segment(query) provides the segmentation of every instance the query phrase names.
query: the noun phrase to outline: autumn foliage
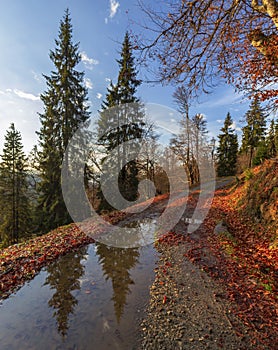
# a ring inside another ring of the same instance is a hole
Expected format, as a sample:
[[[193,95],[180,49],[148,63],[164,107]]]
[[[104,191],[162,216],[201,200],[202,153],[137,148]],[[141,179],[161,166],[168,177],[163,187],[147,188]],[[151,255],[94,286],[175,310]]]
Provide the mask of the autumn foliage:
[[[197,264],[204,270],[223,285],[227,293],[227,297],[231,302],[232,312],[237,315],[248,329],[251,336],[258,349],[271,348],[277,348],[277,340],[275,336],[278,331],[276,321],[277,295],[278,287],[277,283],[278,271],[277,263],[278,259],[277,249],[271,249],[269,243],[270,232],[266,232],[262,226],[258,225],[254,227],[252,220],[247,220],[238,216],[238,211],[234,205],[237,200],[236,196],[241,194],[239,190],[235,193],[229,194],[227,190],[219,190],[216,194],[210,216],[200,230],[200,237],[197,241],[187,236],[171,232],[159,239],[159,244],[166,244],[175,245],[186,244],[185,257],[195,264]],[[224,216],[230,226],[236,242],[230,238],[215,235],[213,231],[216,224]],[[238,335],[244,337],[239,328],[234,324]],[[231,204],[227,203],[230,199]]]
[[[46,235],[36,238],[24,243],[11,246],[0,251],[0,298],[5,298],[13,291],[23,284],[26,280],[30,280],[37,274],[40,269],[56,259],[61,255],[65,254],[85,244],[93,242],[93,239],[81,232],[76,225],[72,224],[67,226],[61,227],[52,231]]]
[[[32,279],[42,268],[55,260],[59,257],[84,245],[95,242],[93,237],[87,235],[82,231],[91,232],[94,237],[110,228],[104,223],[106,222],[113,225],[131,215],[127,212],[114,211],[99,217],[95,217],[79,225],[73,224],[63,226],[53,230],[47,234],[30,240],[23,243],[14,245],[4,249],[0,250],[0,299],[4,299],[21,286],[27,281]],[[148,201],[150,206],[154,205],[168,198],[168,194],[164,194],[156,197]],[[140,208],[140,203],[135,206]]]
[[[277,348],[277,318],[278,266],[277,231],[277,199],[278,195],[277,186],[278,173],[277,160],[273,159],[253,169],[251,178],[242,176],[232,187],[217,190],[208,216],[195,233],[187,234],[185,221],[166,234],[159,237],[156,243],[159,251],[159,245],[180,246],[184,251],[184,257],[204,270],[213,278],[222,284],[231,303],[231,309],[247,327],[257,349]],[[41,268],[60,256],[80,246],[95,241],[79,230],[75,223],[57,229],[44,236],[33,239],[28,242],[19,245],[15,245],[0,251],[1,258],[0,275],[1,298],[5,298],[27,280],[32,278]],[[171,203],[171,207],[179,206],[183,200],[187,200],[187,214],[194,210],[198,201],[199,190],[186,198]],[[132,214],[115,212],[102,217],[108,222],[114,224]],[[96,232],[100,232],[104,227],[96,221],[89,221],[86,225]],[[218,232],[214,229],[219,222],[224,222],[228,232]],[[166,194],[155,199],[151,204],[156,205],[168,199]],[[171,303],[169,296],[163,295],[162,304]],[[162,272],[166,274],[171,264],[166,262]],[[234,325],[239,336],[244,334]]]
[[[94,239],[83,232],[77,224],[70,224],[53,230],[47,234],[13,246],[0,250],[0,299],[8,297],[11,293],[19,288],[25,282],[32,279],[42,268],[55,260],[59,257],[84,245],[94,242]],[[102,221],[93,220],[86,223],[84,227],[92,232],[101,233],[107,228]],[[114,224],[123,219],[128,214],[121,212],[114,212],[103,216],[103,220],[111,224]]]
[[[260,224],[254,225],[253,219],[245,215],[241,216],[238,207],[238,198],[242,198],[245,193],[244,185],[233,192],[223,191],[219,191],[213,204],[212,211],[212,216],[207,222],[211,233],[207,241],[208,247],[216,259],[216,266],[209,266],[207,269],[210,274],[221,281],[227,286],[229,298],[234,302],[234,311],[242,320],[247,325],[251,328],[257,341],[262,344],[275,347],[274,345],[277,340],[274,335],[278,330],[275,324],[277,300],[278,255],[277,250],[272,248],[273,230]],[[212,232],[214,226],[213,217],[220,219],[224,217],[233,237],[216,237]]]
[[[277,32],[278,26],[278,3],[274,0],[251,1],[233,0],[225,1],[199,0],[185,1],[168,1],[164,9],[152,7],[142,4],[142,9],[149,19],[146,26],[148,30],[148,37],[144,39],[135,38],[136,46],[142,53],[145,59],[158,60],[159,64],[157,75],[161,82],[167,81],[183,83],[193,95],[202,90],[206,91],[217,84],[217,76],[222,76],[227,82],[232,83],[238,88],[269,102],[270,107],[277,107],[277,100],[278,94],[277,90],[278,48]]]
[[[278,347],[276,334],[278,334],[277,320],[278,264],[277,233],[277,224],[269,215],[257,217],[254,202],[259,199],[265,204],[264,209],[267,214],[266,206],[272,210],[277,220],[277,198],[275,182],[277,186],[277,161],[268,161],[262,166],[254,168],[253,178],[247,180],[242,178],[240,184],[235,185],[231,188],[221,189],[216,191],[210,212],[204,223],[193,236],[188,235],[177,228],[176,232],[172,231],[160,238],[157,244],[178,245],[184,245],[185,257],[195,264],[199,265],[204,270],[221,283],[227,292],[227,296],[231,303],[233,311],[247,327],[255,345],[259,349],[269,348],[274,349]],[[220,233],[215,231],[215,227],[220,222],[225,222],[227,232]],[[261,182],[254,190],[254,184]],[[238,328],[238,335],[244,336]],[[190,204],[194,206],[194,197]],[[256,203],[259,208],[260,203]]]

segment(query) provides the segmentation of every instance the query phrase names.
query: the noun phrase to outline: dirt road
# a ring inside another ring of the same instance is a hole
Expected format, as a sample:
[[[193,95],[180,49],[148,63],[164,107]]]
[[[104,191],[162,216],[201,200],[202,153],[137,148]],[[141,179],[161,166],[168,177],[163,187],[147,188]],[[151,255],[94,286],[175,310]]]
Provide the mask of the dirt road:
[[[175,350],[180,349],[223,349],[227,350],[238,349],[258,349],[252,343],[247,329],[230,311],[230,304],[225,296],[225,286],[217,284],[206,272],[188,260],[185,256],[192,248],[191,239],[179,241],[177,245],[161,243],[156,246],[161,256],[157,262],[155,281],[150,290],[150,300],[145,317],[141,325],[141,337],[137,348],[146,350],[155,349]],[[181,220],[174,230],[176,234],[184,235],[186,231],[186,225],[185,220]],[[162,211],[167,201],[165,200],[153,206],[149,211],[153,213]],[[216,183],[217,188],[221,187],[230,183],[232,179],[219,179]],[[202,228],[193,233],[194,241],[198,241],[205,232]],[[184,214],[184,218],[192,214],[193,208],[189,206]],[[208,261],[214,258],[207,256]],[[191,192],[198,190],[197,186]],[[198,196],[198,191],[194,195]]]

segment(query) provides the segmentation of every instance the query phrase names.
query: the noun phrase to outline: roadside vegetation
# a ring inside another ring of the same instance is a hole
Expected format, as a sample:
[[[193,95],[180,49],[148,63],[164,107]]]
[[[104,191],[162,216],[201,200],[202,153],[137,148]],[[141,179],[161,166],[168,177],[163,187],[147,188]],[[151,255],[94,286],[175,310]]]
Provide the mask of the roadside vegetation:
[[[278,181],[278,168],[277,159],[267,161],[252,170],[252,177],[241,176],[240,181],[222,189],[217,190],[209,213],[203,225],[198,231],[198,238],[187,236],[178,228],[158,240],[158,245],[181,245],[181,250],[184,244],[185,257],[205,271],[225,288],[227,298],[231,303],[231,310],[235,316],[239,317],[249,331],[254,344],[259,349],[273,349],[277,347],[277,339],[276,335],[278,331],[276,320],[278,285],[278,249],[277,245],[278,237],[277,217],[278,213],[277,205],[278,201],[277,187]],[[242,331],[238,328],[237,333],[243,337]]]
[[[221,1],[217,7],[210,1],[170,1],[169,13],[163,14],[141,6],[150,20],[150,26],[158,36],[146,42],[126,31],[117,61],[119,69],[116,81],[111,81],[101,107],[93,136],[89,131],[90,113],[84,75],[78,68],[81,57],[78,44],[73,43],[70,11],[66,10],[61,22],[55,49],[49,52],[54,67],[49,76],[45,74],[46,90],[40,95],[44,108],[39,117],[41,126],[38,132],[39,142],[28,156],[24,154],[21,135],[12,122],[6,133],[0,164],[0,299],[6,298],[26,281],[32,279],[40,269],[67,252],[95,241],[87,236],[73,223],[64,201],[61,175],[63,166],[67,180],[74,171],[74,164],[83,159],[81,148],[75,148],[74,163],[66,150],[75,131],[81,127],[84,139],[78,139],[81,146],[93,137],[89,160],[84,166],[83,176],[86,193],[94,209],[108,222],[117,223],[128,215],[116,210],[107,200],[102,186],[113,180],[113,172],[118,173],[117,188],[126,201],[137,200],[140,181],[149,180],[155,184],[155,203],[166,203],[170,187],[166,173],[175,163],[183,171],[184,181],[193,186],[200,183],[200,165],[205,158],[219,177],[235,176],[235,180],[231,186],[217,190],[208,215],[195,238],[178,226],[156,241],[156,246],[163,245],[188,246],[183,255],[225,286],[233,311],[251,331],[255,343],[270,349],[278,348],[276,317],[278,282],[278,136],[277,103],[277,29],[278,7],[276,0],[256,1]],[[141,84],[135,62],[136,49],[145,61],[149,58],[159,61],[159,82],[176,82],[177,88],[172,98],[180,115],[180,128],[162,151],[158,146],[158,135],[144,113],[143,103],[137,96],[137,89]],[[216,72],[225,77],[226,81],[247,94],[250,99],[250,108],[242,118],[242,137],[240,141],[231,114],[227,113],[219,135],[209,140],[207,122],[203,114],[190,115],[190,105],[199,92],[213,86]],[[118,109],[128,103],[136,104],[125,114],[117,113],[117,118],[108,111]],[[199,197],[195,194],[181,200],[188,201],[188,209],[194,208]],[[142,140],[148,140],[150,146],[141,153],[136,152]],[[100,232],[105,229],[97,222],[90,222],[92,231]],[[111,187],[109,195],[113,201],[117,192]],[[163,294],[162,306],[170,300]],[[179,203],[170,203],[173,208]],[[127,157],[134,154],[132,161]]]

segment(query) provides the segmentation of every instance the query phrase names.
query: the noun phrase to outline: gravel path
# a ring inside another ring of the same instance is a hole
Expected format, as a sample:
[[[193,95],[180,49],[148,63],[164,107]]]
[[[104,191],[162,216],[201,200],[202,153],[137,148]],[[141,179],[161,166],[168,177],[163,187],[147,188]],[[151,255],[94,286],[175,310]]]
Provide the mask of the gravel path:
[[[231,306],[225,296],[225,286],[221,286],[199,267],[191,263],[184,255],[192,247],[190,240],[181,242],[177,245],[172,245],[160,243],[156,246],[160,257],[157,263],[155,280],[150,290],[150,298],[145,317],[141,324],[141,336],[139,349],[146,350],[165,349],[169,350],[190,349],[223,349],[227,350],[240,349],[258,349],[251,341],[248,330],[230,310]],[[184,222],[174,228],[176,233],[184,233]],[[196,230],[190,237],[198,241],[198,237],[203,231]],[[224,183],[218,182],[216,187],[221,187],[232,181],[228,179]],[[161,211],[162,202],[158,207]],[[158,208],[153,207],[153,211]]]
[[[250,342],[247,332],[235,317],[229,311],[229,303],[225,300],[223,288],[215,283],[208,275],[190,262],[184,256],[184,244],[177,246],[160,245],[158,249],[161,257],[157,263],[156,278],[150,290],[150,302],[147,310],[147,314],[141,325],[142,333],[141,349],[163,349],[167,350],[184,349],[257,349]],[[240,329],[241,336],[237,335]]]

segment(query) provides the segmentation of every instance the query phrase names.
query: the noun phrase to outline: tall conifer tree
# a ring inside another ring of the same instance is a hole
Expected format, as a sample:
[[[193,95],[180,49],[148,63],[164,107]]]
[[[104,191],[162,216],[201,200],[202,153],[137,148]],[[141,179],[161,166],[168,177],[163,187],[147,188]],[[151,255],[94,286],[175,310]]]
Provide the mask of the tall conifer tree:
[[[267,150],[267,154],[269,158],[275,157],[278,153],[278,123],[275,127],[275,122],[273,118],[270,123],[268,134],[266,140]]]
[[[87,90],[84,84],[84,72],[77,71],[76,68],[81,59],[79,51],[79,44],[73,44],[72,35],[72,27],[69,10],[66,10],[63,18],[60,23],[60,28],[58,38],[55,42],[56,48],[50,52],[50,58],[53,63],[55,68],[49,76],[44,75],[47,85],[47,90],[41,95],[41,99],[44,105],[44,112],[40,114],[41,128],[39,134],[40,145],[39,160],[40,176],[41,180],[39,188],[40,192],[38,211],[40,213],[41,229],[45,231],[67,223],[71,221],[63,200],[61,185],[61,166],[67,145],[73,134],[81,125],[85,125],[89,118],[88,106],[86,105],[87,99]],[[69,160],[64,158],[65,167],[68,166]]]
[[[256,148],[260,145],[265,142],[266,118],[261,107],[259,100],[255,98],[252,102],[249,109],[246,113],[245,118],[247,125],[242,128],[243,135],[242,136],[242,142],[241,151],[246,153],[249,157],[248,166],[251,167],[255,153]]]
[[[217,176],[226,176],[235,175],[236,171],[238,144],[237,136],[232,128],[233,120],[228,112],[224,122],[224,126],[220,129],[222,133],[218,135],[219,141],[219,145],[217,149]]]
[[[21,237],[25,235],[30,229],[30,207],[28,197],[28,187],[26,169],[26,158],[23,149],[22,141],[20,132],[16,130],[14,124],[12,123],[5,137],[5,142],[2,155],[2,161],[0,164],[0,207],[2,219],[0,229],[1,238],[5,245],[17,243]]]
[[[137,73],[134,62],[129,34],[126,33],[123,41],[120,59],[116,61],[119,65],[119,71],[116,84],[111,83],[107,90],[106,99],[103,101],[98,122],[98,143],[104,148],[104,156],[102,160],[107,160],[107,156],[113,149],[117,149],[117,156],[109,158],[109,169],[103,168],[102,184],[109,180],[109,174],[112,166],[116,168],[119,176],[117,185],[123,197],[128,201],[132,201],[137,198],[138,186],[138,168],[136,158],[126,164],[127,155],[132,153],[136,154],[136,150],[127,144],[128,141],[138,139],[143,136],[144,128],[144,115],[140,106],[140,101],[135,95],[138,87],[142,81],[137,79]],[[112,209],[100,191],[101,202],[100,209]],[[137,145],[135,141],[133,145]]]

